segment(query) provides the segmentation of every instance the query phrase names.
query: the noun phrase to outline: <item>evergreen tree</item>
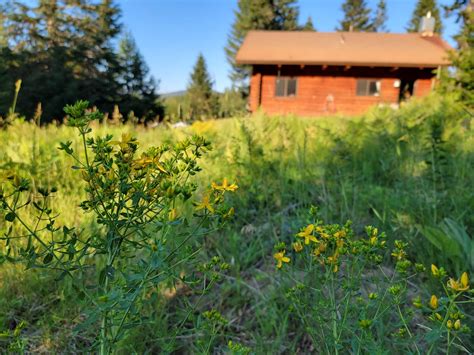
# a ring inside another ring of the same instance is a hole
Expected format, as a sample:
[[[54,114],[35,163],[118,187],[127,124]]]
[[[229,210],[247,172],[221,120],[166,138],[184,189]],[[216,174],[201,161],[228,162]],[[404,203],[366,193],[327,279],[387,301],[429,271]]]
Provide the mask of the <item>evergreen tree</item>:
[[[191,120],[215,117],[218,113],[219,108],[218,105],[218,98],[213,89],[213,83],[208,72],[205,60],[202,54],[200,54],[191,74],[190,81],[187,90],[187,97],[189,104]]]
[[[367,31],[373,31],[373,24],[370,18],[370,11],[365,0],[347,0],[342,4],[342,9],[344,13],[344,18],[340,22],[339,27],[336,29],[339,31],[360,32]]]
[[[121,110],[128,114],[131,110],[137,116],[146,120],[150,120],[163,115],[163,107],[156,92],[157,90],[157,85],[153,77],[149,75],[149,69],[138,49],[135,41],[130,33],[126,33],[119,43],[118,60],[120,71],[118,79],[120,87],[120,98],[118,102]]]
[[[387,32],[386,24],[387,18],[387,10],[386,1],[384,0],[379,0],[375,13],[375,17],[374,17],[372,25],[375,32]]]
[[[305,24],[301,29],[304,31],[316,31],[316,29],[314,27],[313,22],[311,16],[308,16],[307,20]]]
[[[292,31],[298,29],[298,23],[299,9],[296,4],[298,0],[273,0],[273,19],[272,30],[281,30]]]
[[[63,117],[62,106],[80,98],[86,98],[103,109],[112,108],[112,102],[116,97],[117,86],[114,80],[113,68],[116,68],[113,40],[120,31],[120,26],[118,22],[119,10],[110,0],[103,0],[99,3],[88,0],[39,0],[35,5],[15,1],[7,13],[6,30],[10,55],[7,65],[9,76],[0,78],[0,92],[8,92],[15,79],[23,78],[23,84],[18,103],[18,111],[31,117],[40,101],[43,105],[45,120]],[[1,102],[0,111],[4,111],[9,102]]]
[[[59,117],[59,111],[72,97],[71,92],[76,91],[72,77],[72,68],[67,66],[68,56],[66,44],[72,32],[63,24],[67,23],[61,8],[57,0],[42,0],[35,6],[28,6],[15,1],[6,14],[5,29],[9,47],[3,51],[2,56],[7,73],[0,73],[0,88],[1,96],[11,97],[11,89],[16,79],[23,79],[23,84],[17,105],[18,111],[29,116],[33,114],[38,103],[42,102],[46,115]],[[5,112],[10,104],[10,100],[0,102],[0,111]]]
[[[410,21],[407,28],[407,32],[418,32],[421,21],[422,18],[426,16],[429,11],[432,17],[436,20],[434,32],[441,33],[443,28],[440,14],[440,10],[435,0],[418,0]]]
[[[446,7],[448,15],[455,15],[457,23],[460,23],[460,31],[455,37],[458,44],[458,50],[451,55],[452,62],[456,69],[453,77],[448,80],[448,84],[452,84],[453,87],[449,87],[449,91],[454,91],[458,93],[462,101],[470,108],[474,108],[474,2],[471,0],[455,0],[453,4]]]
[[[123,109],[134,111],[138,117],[150,118],[160,114],[161,110],[155,92],[156,86],[152,79],[148,77],[148,70],[134,43],[128,47],[124,44],[121,49],[130,51],[130,58],[124,60],[124,54],[117,53],[115,42],[121,31],[120,10],[113,0],[37,0],[36,2],[20,0],[10,2],[8,7],[2,8],[0,19],[0,38],[5,38],[6,47],[0,49],[0,112],[5,112],[10,102],[13,84],[18,79],[24,79],[17,107],[19,112],[30,118],[38,103],[42,103],[45,121],[62,118],[64,105],[80,99],[86,99],[102,110],[111,112],[116,104],[124,105]],[[131,69],[136,77],[131,81],[123,79],[128,75],[129,80]]]
[[[6,17],[5,14],[7,10],[5,5],[0,4],[0,48],[5,47],[7,44],[7,39],[5,31],[4,22],[6,21]]]
[[[246,112],[246,100],[239,91],[233,88],[225,90],[219,97],[219,117],[234,117],[244,115]]]
[[[228,42],[225,50],[228,61],[232,67],[230,75],[233,85],[246,94],[248,90],[248,80],[251,70],[251,66],[243,66],[235,64],[235,57],[245,37],[250,30],[296,30],[298,26],[297,22],[299,9],[296,5],[296,0],[238,0],[238,8],[235,12],[235,18],[230,35],[228,37]]]

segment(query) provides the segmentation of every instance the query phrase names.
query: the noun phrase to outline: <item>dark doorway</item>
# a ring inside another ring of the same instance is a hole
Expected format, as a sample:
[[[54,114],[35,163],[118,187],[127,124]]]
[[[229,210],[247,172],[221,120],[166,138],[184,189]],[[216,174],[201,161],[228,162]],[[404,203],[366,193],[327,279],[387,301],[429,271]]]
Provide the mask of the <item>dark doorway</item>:
[[[414,88],[415,80],[411,80],[401,79],[400,81],[399,102],[403,102],[406,101],[412,97],[414,92]]]

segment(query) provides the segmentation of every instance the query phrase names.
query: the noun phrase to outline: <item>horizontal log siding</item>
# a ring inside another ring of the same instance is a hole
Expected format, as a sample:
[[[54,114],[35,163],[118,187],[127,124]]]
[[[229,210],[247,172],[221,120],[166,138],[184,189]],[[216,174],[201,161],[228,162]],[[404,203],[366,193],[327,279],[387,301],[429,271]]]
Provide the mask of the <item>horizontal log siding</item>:
[[[396,79],[416,79],[414,96],[424,96],[430,92],[434,75],[431,69],[403,69],[393,70],[389,68],[357,68],[329,67],[324,70],[321,66],[289,67],[283,67],[279,69],[275,66],[254,66],[249,100],[251,110],[255,111],[260,106],[267,114],[294,114],[307,116],[331,113],[358,114],[362,113],[374,105],[380,104],[393,105],[398,103],[399,93],[399,88],[393,87]],[[275,97],[275,85],[279,70],[281,76],[294,76],[298,78],[297,93],[295,97]],[[356,84],[358,78],[376,79],[381,81],[381,89],[380,96],[356,96]]]

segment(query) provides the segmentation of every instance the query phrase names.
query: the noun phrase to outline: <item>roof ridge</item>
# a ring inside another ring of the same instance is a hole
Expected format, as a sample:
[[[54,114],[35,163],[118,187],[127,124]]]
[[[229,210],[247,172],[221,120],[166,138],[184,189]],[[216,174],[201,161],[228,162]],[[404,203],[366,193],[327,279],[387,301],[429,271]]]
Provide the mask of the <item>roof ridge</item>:
[[[241,64],[312,64],[316,65],[319,63],[326,64],[347,63],[347,65],[393,66],[422,67],[434,67],[450,64],[446,50],[453,49],[438,35],[424,37],[419,33],[365,32],[350,32],[344,31],[336,32],[280,31],[253,30],[249,32],[237,54],[237,62]]]

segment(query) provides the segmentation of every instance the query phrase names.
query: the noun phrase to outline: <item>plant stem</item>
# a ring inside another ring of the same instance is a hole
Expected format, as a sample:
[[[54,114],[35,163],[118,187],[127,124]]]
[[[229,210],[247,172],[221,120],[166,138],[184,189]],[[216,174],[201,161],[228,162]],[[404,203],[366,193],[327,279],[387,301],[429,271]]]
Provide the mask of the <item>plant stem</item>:
[[[107,340],[108,332],[107,326],[108,328],[108,312],[106,311],[105,310],[102,316],[101,328],[100,343],[100,354],[103,355],[108,355],[109,353],[108,342]],[[109,278],[106,271],[105,276],[104,289],[104,293],[107,294],[108,293],[109,283]],[[107,263],[106,270],[107,270],[109,265],[109,263]]]
[[[413,335],[410,330],[402,313],[400,307],[400,306],[397,302],[397,310],[401,320],[410,338],[413,338]],[[413,343],[415,347],[417,354],[421,354],[419,349],[416,343],[416,339]]]
[[[335,297],[334,282],[334,275],[332,271],[332,268],[328,268],[330,274],[331,272],[331,284],[330,293],[332,308],[332,330],[334,341],[334,354],[336,355],[339,353],[338,350],[338,341],[337,320],[337,306]]]

